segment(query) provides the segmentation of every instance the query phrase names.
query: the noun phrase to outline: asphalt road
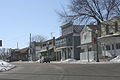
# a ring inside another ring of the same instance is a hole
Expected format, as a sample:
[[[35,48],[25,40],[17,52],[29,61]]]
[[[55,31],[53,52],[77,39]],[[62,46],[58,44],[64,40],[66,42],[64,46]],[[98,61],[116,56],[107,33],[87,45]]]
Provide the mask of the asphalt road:
[[[47,63],[42,64],[38,63],[14,63],[17,67],[15,69],[5,72],[0,72],[0,80],[120,80],[120,64],[55,64],[52,63],[48,64],[50,63],[45,64]]]

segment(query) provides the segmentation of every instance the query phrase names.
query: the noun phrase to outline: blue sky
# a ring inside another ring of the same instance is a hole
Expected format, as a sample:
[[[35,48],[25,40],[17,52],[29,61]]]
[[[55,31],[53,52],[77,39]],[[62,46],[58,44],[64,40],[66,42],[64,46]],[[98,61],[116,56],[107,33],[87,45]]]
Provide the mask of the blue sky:
[[[3,46],[1,47],[8,48],[16,48],[17,42],[19,43],[19,48],[23,48],[27,46],[28,46],[29,40],[29,34],[31,33],[33,35],[42,35],[46,37],[49,39],[51,38],[51,34],[49,33],[53,32],[53,36],[58,37],[60,34],[60,30],[59,26],[62,24],[59,22],[59,18],[55,11],[58,10],[56,11],[62,10],[61,3],[62,5],[66,5],[68,4],[68,0],[0,0],[0,39],[3,40]]]

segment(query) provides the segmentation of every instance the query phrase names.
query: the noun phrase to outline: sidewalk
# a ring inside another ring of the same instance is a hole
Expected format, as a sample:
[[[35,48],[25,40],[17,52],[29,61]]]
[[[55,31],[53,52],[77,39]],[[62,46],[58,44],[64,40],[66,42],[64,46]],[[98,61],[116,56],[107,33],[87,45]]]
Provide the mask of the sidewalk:
[[[52,61],[49,63],[60,64],[120,64],[120,62],[94,62],[96,61],[92,62],[82,61],[77,60],[79,61],[70,62],[58,61]],[[38,63],[40,62],[32,61],[18,61],[14,62],[10,62],[13,63]]]
[[[53,61],[50,63],[54,63],[67,64],[119,64],[120,62],[93,62],[81,61],[69,62],[65,62],[57,61]]]

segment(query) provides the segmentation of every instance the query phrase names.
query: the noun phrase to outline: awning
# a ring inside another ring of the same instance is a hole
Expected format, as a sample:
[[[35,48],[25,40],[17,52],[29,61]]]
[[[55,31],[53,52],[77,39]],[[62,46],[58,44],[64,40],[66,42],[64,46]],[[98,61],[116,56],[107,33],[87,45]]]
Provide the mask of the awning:
[[[65,46],[63,47],[59,47],[55,49],[55,52],[61,51],[62,49],[69,48],[73,48],[73,46]]]
[[[76,47],[79,48],[83,46],[86,46],[94,44],[91,42],[90,43],[82,44]]]
[[[70,48],[74,47],[72,46],[66,46],[57,48],[58,49]]]

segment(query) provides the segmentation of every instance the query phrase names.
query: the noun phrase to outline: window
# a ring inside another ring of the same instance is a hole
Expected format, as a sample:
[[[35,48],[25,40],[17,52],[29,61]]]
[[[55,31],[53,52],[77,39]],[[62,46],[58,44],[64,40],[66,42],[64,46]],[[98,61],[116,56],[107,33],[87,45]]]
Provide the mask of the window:
[[[43,47],[47,45],[45,44],[43,44]]]
[[[83,49],[81,49],[81,53],[84,52],[86,51]]]
[[[120,49],[120,43],[117,43],[116,45],[116,49]]]
[[[87,38],[87,34],[84,35],[84,40],[88,39]]]
[[[119,31],[118,30],[118,24],[119,23],[115,22],[115,32]]]
[[[106,45],[106,50],[110,50],[110,45]]]
[[[51,45],[53,43],[51,42],[48,44]]]
[[[112,50],[114,50],[114,44],[112,44]]]
[[[90,51],[92,51],[92,48],[87,49]]]
[[[109,32],[109,25],[107,24],[105,28],[106,28],[106,33],[108,36]]]

